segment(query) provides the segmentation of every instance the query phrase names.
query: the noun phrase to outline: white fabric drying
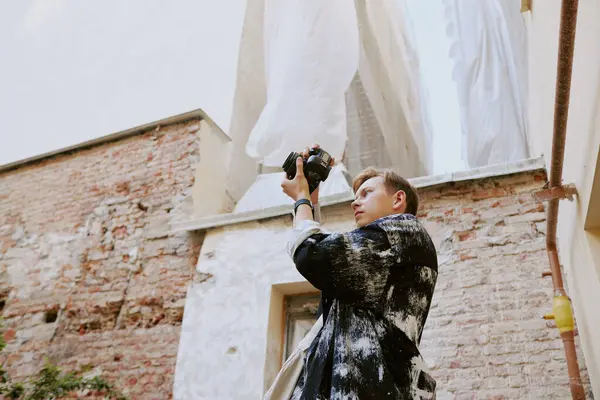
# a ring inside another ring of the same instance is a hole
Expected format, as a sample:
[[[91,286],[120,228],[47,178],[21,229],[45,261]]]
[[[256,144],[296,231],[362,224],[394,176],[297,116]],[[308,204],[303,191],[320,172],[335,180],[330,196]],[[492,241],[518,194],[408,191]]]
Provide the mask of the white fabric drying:
[[[391,165],[407,177],[427,175],[431,170],[431,148],[430,143],[432,135],[423,88],[419,71],[419,62],[412,30],[406,11],[406,0],[355,0],[361,43],[361,56],[359,72],[366,94],[381,128]]]
[[[346,142],[346,118],[344,93],[358,69],[358,31],[353,3],[346,0],[286,0],[265,0],[264,29],[265,66],[267,86],[267,102],[249,137],[246,150],[251,157],[262,160],[265,166],[280,166],[291,150],[299,150],[312,143],[318,143],[334,157],[341,159]]]
[[[290,151],[301,149],[313,142],[318,143],[340,161],[344,152],[351,172],[355,173],[369,165],[398,168],[407,177],[429,174],[430,157],[429,144],[431,132],[427,118],[411,29],[403,15],[404,0],[356,1],[331,0],[327,2],[300,0],[281,2],[274,0],[247,0],[247,13],[240,51],[236,105],[230,126],[236,127],[234,141],[244,139],[246,154],[267,167],[279,167]],[[248,62],[255,55],[261,55],[262,61]],[[255,103],[249,97],[254,90],[257,94]],[[244,138],[243,128],[250,134]],[[266,102],[263,96],[266,87]]]
[[[520,11],[520,0],[444,0],[448,34],[452,42],[450,56],[454,60],[453,78],[457,82],[463,139],[463,157],[470,167],[475,167],[524,159],[528,157],[527,140],[527,42],[526,26]]]

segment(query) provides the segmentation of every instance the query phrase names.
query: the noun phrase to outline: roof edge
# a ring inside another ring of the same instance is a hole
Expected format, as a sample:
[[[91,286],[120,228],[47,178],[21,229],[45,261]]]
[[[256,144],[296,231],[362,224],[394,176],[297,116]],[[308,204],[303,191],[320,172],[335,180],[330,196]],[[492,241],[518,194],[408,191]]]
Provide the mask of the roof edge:
[[[521,173],[543,170],[546,168],[543,156],[514,162],[491,165],[473,169],[438,175],[410,178],[409,181],[418,189],[438,186],[449,183],[490,178],[499,177]],[[171,225],[169,233],[177,233],[183,231],[195,231],[254,221],[291,214],[290,206],[279,206],[245,212],[212,215],[200,218],[190,218],[190,220]],[[355,198],[351,192],[324,197],[318,202],[323,207],[349,202]]]
[[[0,165],[0,173],[15,169],[22,166],[49,158],[61,154],[88,148],[134,136],[155,128],[159,126],[171,125],[184,122],[195,119],[203,119],[208,121],[217,128],[220,133],[230,141],[232,139],[201,109],[195,109],[193,110],[138,126],[87,141],[61,148],[55,150],[5,164]]]

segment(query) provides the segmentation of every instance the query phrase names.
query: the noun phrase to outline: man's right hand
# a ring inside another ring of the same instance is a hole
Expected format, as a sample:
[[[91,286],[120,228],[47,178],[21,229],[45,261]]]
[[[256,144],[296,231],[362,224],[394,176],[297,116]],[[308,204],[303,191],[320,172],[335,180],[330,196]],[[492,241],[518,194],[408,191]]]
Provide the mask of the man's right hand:
[[[321,147],[317,144],[313,144],[309,149],[307,146],[301,154],[304,160],[308,160],[309,154],[310,149],[316,149]],[[319,199],[319,191],[320,183],[319,185],[311,194],[311,201],[313,205],[318,203]],[[335,158],[334,160],[333,156],[331,161],[330,166],[333,166],[335,162]]]
[[[289,196],[292,200],[297,201],[300,199],[306,199],[310,198],[309,186],[303,170],[303,160],[300,155],[296,160],[296,173],[293,179],[289,179],[286,174],[287,173],[283,173],[283,180],[281,186],[285,194]]]

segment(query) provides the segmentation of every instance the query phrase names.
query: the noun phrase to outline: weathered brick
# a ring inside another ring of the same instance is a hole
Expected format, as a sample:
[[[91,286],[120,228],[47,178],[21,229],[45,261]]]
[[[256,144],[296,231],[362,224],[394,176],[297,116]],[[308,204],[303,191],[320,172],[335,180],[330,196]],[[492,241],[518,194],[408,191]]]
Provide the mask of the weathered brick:
[[[0,174],[0,183],[10,191],[0,198],[0,275],[4,271],[10,278],[10,286],[5,291],[3,314],[8,330],[10,361],[7,365],[11,376],[26,376],[36,371],[46,355],[68,369],[89,362],[98,367],[135,398],[148,394],[162,399],[170,397],[186,288],[192,280],[199,247],[190,235],[169,236],[167,232],[173,209],[186,199],[194,180],[194,167],[199,157],[199,141],[195,133],[197,121],[165,126],[159,130],[53,157]],[[57,321],[48,324],[44,319],[46,312],[54,307],[58,308]],[[141,305],[150,297],[157,299],[146,306]]]
[[[133,398],[170,398],[187,286],[192,282],[201,243],[188,235],[168,235],[165,226],[179,216],[193,182],[193,167],[198,158],[197,122],[190,122],[41,161],[0,175],[1,184],[11,190],[0,194],[0,277],[11,276],[0,280],[0,299],[7,301],[2,312],[8,326],[7,368],[15,377],[33,374],[46,356],[68,369],[91,362]],[[531,192],[544,187],[545,175],[539,171],[443,185],[420,190],[423,207],[419,215],[436,244],[440,266],[437,287],[420,347],[438,383],[438,399],[520,399],[524,398],[569,399],[566,364],[560,338],[554,324],[540,318],[552,308],[550,281],[540,279],[541,272],[548,269],[545,249],[545,207],[533,199]],[[326,219],[345,221],[331,227],[346,226],[348,210],[333,206],[325,210]],[[257,224],[262,230],[292,224],[288,215],[270,223]],[[44,322],[50,310],[59,310],[56,322]],[[585,386],[590,388],[583,358],[579,357]],[[201,262],[210,262],[208,253]]]
[[[569,399],[567,368],[560,338],[554,325],[540,318],[552,309],[552,290],[550,281],[541,279],[541,273],[549,268],[545,247],[545,214],[543,204],[534,201],[531,192],[543,188],[545,174],[525,173],[490,180],[483,185],[464,183],[454,184],[446,191],[439,189],[422,189],[420,194],[427,204],[427,212],[419,217],[430,232],[438,249],[440,264],[438,282],[429,318],[422,338],[421,349],[438,383],[438,399],[474,398],[517,399],[527,398]],[[454,210],[460,206],[460,214],[474,217],[469,225],[462,225],[445,213],[446,208]],[[590,391],[583,358],[579,358],[584,383]],[[443,192],[453,195],[445,199]],[[435,205],[440,200],[442,207]]]

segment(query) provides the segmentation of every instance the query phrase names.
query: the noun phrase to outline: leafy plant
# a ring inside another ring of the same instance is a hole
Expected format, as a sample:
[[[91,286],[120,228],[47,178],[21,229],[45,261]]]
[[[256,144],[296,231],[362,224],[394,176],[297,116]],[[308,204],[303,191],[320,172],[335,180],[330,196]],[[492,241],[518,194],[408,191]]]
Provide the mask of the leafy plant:
[[[4,364],[0,365],[0,394],[4,399],[17,400],[52,400],[64,398],[72,393],[83,390],[89,390],[94,391],[108,399],[127,400],[127,398],[122,394],[110,383],[101,377],[95,376],[90,378],[82,376],[91,369],[91,365],[74,372],[63,372],[60,368],[46,360],[44,367],[39,371],[37,375],[22,382],[13,382],[7,372],[4,368]],[[5,349],[6,343],[4,339],[3,332],[0,332],[0,353]],[[2,326],[0,317],[0,327]]]

